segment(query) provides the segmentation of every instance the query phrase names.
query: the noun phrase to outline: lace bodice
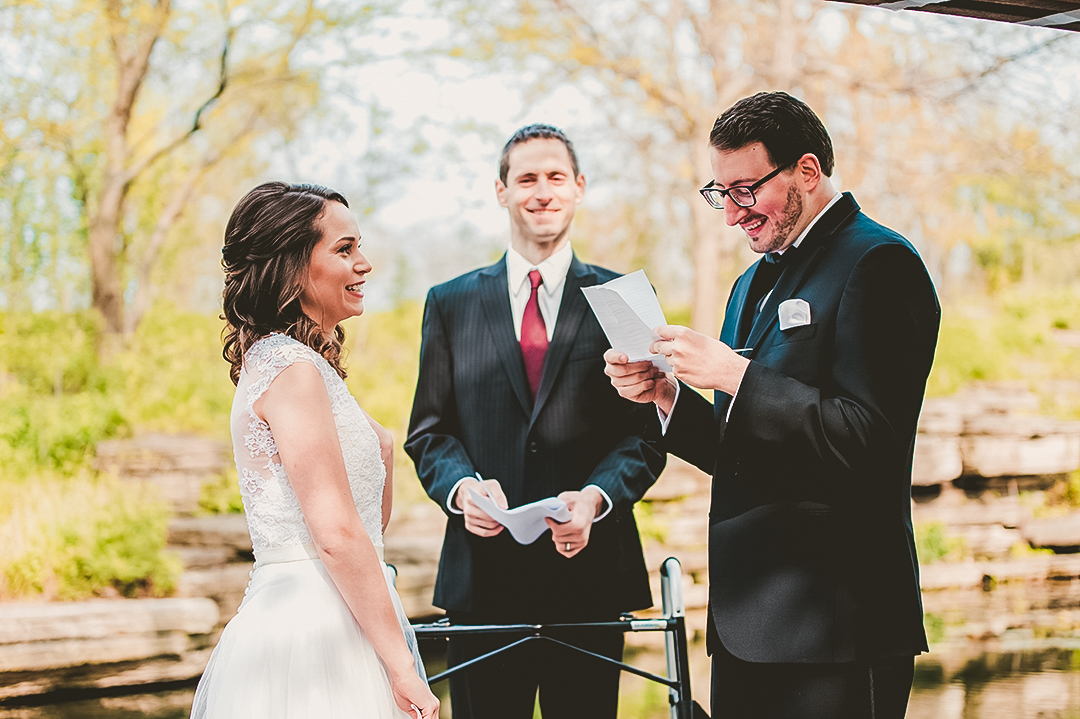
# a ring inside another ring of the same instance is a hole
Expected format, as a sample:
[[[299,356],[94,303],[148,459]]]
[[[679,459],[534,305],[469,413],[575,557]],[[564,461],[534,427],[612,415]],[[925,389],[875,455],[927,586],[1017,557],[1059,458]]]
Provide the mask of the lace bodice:
[[[296,362],[306,362],[315,366],[322,376],[329,396],[352,495],[361,520],[374,545],[382,548],[382,495],[386,476],[377,436],[344,382],[324,358],[309,347],[285,335],[272,334],[254,343],[245,356],[231,412],[231,429],[241,494],[254,551],[304,544],[312,541],[299,504],[280,459],[271,427],[255,413],[253,406],[283,370]]]

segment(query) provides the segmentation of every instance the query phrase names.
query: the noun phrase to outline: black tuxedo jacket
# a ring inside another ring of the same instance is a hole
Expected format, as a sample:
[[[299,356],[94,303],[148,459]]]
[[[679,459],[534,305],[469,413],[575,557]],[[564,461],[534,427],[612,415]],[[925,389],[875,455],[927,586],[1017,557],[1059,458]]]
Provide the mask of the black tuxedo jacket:
[[[714,474],[709,536],[710,612],[718,638],[734,656],[753,662],[837,662],[918,653],[926,649],[916,554],[910,513],[910,482],[915,431],[936,342],[941,312],[931,280],[917,252],[903,237],[867,218],[847,192],[817,222],[786,266],[752,328],[738,327],[750,282],[761,259],[736,282],[728,304],[720,341],[733,347],[751,346],[750,363],[734,400],[717,391],[714,406],[684,385],[666,433],[667,449]],[[811,305],[811,324],[782,330],[778,326],[779,304],[798,297]]]
[[[499,480],[511,508],[595,483],[607,492],[614,506],[610,514],[592,526],[589,545],[571,560],[558,555],[548,532],[530,545],[518,545],[506,530],[488,539],[467,532],[461,515],[449,513],[433,603],[451,612],[469,612],[493,621],[547,621],[607,616],[651,606],[651,596],[639,537],[632,509],[663,468],[666,456],[656,445],[660,425],[654,408],[629,402],[618,396],[604,372],[603,352],[610,346],[579,288],[612,280],[616,273],[572,259],[535,403],[530,398],[524,363],[512,323],[505,259],[431,289],[426,301],[418,383],[405,447],[428,494],[445,512],[448,494],[459,479],[478,473]]]

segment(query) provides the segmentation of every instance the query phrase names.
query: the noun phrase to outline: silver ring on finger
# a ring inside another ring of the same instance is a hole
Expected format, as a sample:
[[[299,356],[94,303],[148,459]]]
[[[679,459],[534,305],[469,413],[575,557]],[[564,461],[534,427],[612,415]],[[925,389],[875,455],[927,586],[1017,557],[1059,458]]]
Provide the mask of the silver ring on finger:
[[[571,549],[571,544],[570,542],[566,542],[565,545],[565,551],[569,552]]]

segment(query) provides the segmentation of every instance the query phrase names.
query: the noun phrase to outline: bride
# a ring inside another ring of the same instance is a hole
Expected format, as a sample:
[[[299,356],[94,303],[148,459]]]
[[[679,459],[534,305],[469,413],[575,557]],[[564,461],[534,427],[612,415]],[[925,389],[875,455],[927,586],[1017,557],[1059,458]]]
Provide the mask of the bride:
[[[256,187],[237,204],[227,226],[223,251],[225,332],[225,355],[237,388],[230,419],[242,497],[256,559],[251,581],[237,615],[227,624],[196,690],[191,719],[314,719],[430,719],[438,716],[439,702],[428,688],[411,629],[382,565],[383,531],[390,516],[392,447],[390,435],[361,409],[346,387],[341,362],[342,320],[363,313],[364,281],[372,266],[361,252],[358,227],[343,196],[324,187],[273,182]]]

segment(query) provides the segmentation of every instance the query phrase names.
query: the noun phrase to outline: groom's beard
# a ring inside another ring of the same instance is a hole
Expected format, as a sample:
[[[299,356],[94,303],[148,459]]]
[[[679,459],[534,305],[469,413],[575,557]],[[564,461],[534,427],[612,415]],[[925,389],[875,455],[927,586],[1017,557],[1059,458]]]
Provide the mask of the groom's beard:
[[[782,249],[789,243],[789,239],[797,226],[802,216],[804,207],[803,195],[794,184],[788,190],[784,208],[772,237],[767,246],[759,251],[763,253],[770,253]]]

